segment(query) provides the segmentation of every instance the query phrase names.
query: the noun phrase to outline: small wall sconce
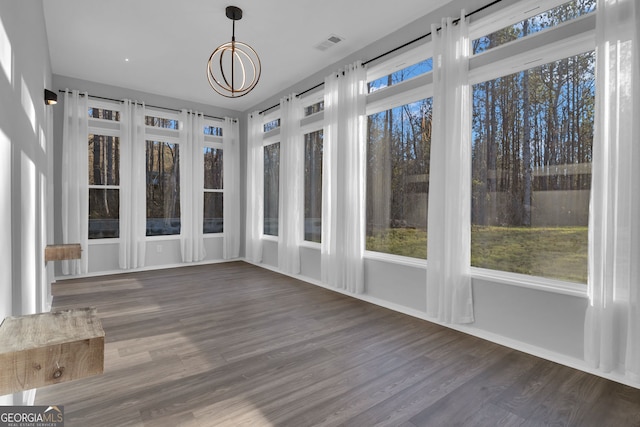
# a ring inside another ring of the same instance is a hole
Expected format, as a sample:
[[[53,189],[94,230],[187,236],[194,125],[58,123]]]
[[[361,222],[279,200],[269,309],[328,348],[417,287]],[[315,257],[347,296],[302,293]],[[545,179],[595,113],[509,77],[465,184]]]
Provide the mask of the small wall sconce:
[[[57,94],[54,92],[47,89],[45,89],[44,92],[44,101],[46,105],[52,105],[57,104]]]

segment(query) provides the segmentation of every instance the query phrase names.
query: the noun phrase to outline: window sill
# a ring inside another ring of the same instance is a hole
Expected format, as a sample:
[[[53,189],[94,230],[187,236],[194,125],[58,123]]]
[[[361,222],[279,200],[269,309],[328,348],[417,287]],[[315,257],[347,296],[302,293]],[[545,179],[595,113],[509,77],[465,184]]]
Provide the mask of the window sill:
[[[306,241],[302,241],[301,243],[300,241],[299,247],[307,248],[310,249],[314,249],[320,251],[321,249],[321,244],[316,242]]]
[[[369,259],[374,260],[387,262],[399,265],[407,266],[417,268],[427,268],[427,260],[403,256],[384,253],[380,252],[370,251],[366,250],[364,254],[365,259]]]
[[[264,235],[262,235],[261,238],[262,240],[267,241],[278,243],[278,236]]]
[[[588,298],[587,285],[539,277],[531,276],[515,273],[504,272],[475,267],[470,267],[471,278],[483,280],[537,290],[550,292],[584,298]]]
[[[205,233],[203,236],[204,239],[217,238],[222,238],[224,237],[224,233]]]
[[[475,267],[470,267],[470,274],[473,279],[481,280],[548,292],[583,298],[588,298],[587,285],[533,276],[529,276],[521,274],[497,271]],[[364,257],[367,259],[386,262],[393,264],[417,268],[427,268],[427,260],[425,260],[402,256],[370,251],[365,251]]]
[[[179,240],[181,235],[177,234],[175,235],[166,235],[150,236],[146,236],[146,240],[147,242],[160,241],[164,241]]]
[[[120,238],[104,238],[100,239],[90,239],[88,240],[88,244],[89,246],[96,245],[100,245],[119,244],[120,242]]]

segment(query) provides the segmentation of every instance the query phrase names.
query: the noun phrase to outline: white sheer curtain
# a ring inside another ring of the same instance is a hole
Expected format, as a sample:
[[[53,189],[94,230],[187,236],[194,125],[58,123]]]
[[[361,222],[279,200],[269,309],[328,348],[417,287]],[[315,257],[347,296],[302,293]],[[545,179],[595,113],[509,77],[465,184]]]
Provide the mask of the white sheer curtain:
[[[264,165],[263,150],[262,127],[262,117],[257,111],[249,115],[247,133],[248,137],[247,156],[247,182],[246,195],[247,199],[246,214],[246,243],[245,252],[247,260],[251,262],[258,263],[262,261],[262,243],[261,239],[263,231],[263,197]]]
[[[473,306],[470,273],[470,249],[471,119],[471,107],[470,90],[467,77],[468,71],[469,45],[467,23],[463,10],[461,20],[454,25],[451,18],[443,19],[440,31],[432,24],[432,34],[434,50],[433,61],[434,88],[429,190],[427,280],[427,315],[445,323],[473,323]]]
[[[201,261],[205,256],[205,251],[203,237],[204,159],[203,155],[204,139],[204,119],[202,113],[182,110],[181,115],[180,144],[180,155],[179,159],[180,171],[180,193],[181,231],[180,235],[182,262],[194,262]]]
[[[636,382],[640,382],[640,133],[638,122],[640,118],[640,78],[638,29],[640,25],[639,12],[640,6],[636,0],[600,0],[597,4],[596,36],[597,50],[595,131],[593,152],[591,201],[589,220],[589,302],[585,324],[585,360],[593,367],[606,372],[615,371]]]
[[[324,115],[325,119],[323,149],[322,230],[321,255],[321,276],[324,283],[354,293],[362,293],[364,289],[364,267],[363,262],[365,231],[365,118],[366,72],[361,62],[357,62],[325,78]]]
[[[223,259],[229,259],[238,258],[240,249],[240,164],[239,135],[239,125],[236,119],[226,118],[223,127],[223,178],[224,194],[223,207],[224,229],[224,236]]]
[[[303,227],[304,185],[304,144],[300,130],[300,120],[302,116],[302,109],[299,98],[293,94],[288,97],[281,99],[280,104],[281,119],[280,166],[279,193],[279,225],[278,262],[280,271],[290,274],[296,274],[300,272],[300,256],[299,245],[302,239]]]
[[[124,99],[121,118],[120,159],[120,233],[119,264],[120,268],[125,269],[139,268],[144,266],[146,253],[146,179],[144,166],[146,154],[145,127],[145,105]]]
[[[66,90],[64,97],[63,152],[62,161],[62,243],[80,243],[82,251],[81,260],[62,261],[62,273],[66,275],[71,274],[83,274],[88,272],[88,154],[88,93],[81,94],[76,90],[71,91]]]

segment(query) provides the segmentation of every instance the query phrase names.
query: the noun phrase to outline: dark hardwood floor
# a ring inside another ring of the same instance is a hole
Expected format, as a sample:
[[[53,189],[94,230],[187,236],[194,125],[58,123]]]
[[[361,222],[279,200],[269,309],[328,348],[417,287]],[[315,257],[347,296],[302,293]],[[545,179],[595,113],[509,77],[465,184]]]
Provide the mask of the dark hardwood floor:
[[[66,426],[293,426],[383,426],[405,427],[428,426],[640,426],[640,390],[622,385],[327,290],[241,262],[226,263],[58,282],[53,285],[54,309],[96,306],[106,334],[104,375],[38,389],[36,405],[64,404]]]

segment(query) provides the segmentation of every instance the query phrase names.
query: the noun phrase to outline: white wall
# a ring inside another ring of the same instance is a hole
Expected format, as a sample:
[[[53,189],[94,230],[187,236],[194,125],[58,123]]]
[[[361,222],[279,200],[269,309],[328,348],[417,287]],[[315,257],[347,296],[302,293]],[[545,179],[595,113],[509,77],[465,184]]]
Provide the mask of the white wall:
[[[46,243],[48,210],[46,200],[46,191],[49,177],[48,162],[51,140],[47,136],[51,121],[51,108],[44,105],[44,89],[51,87],[51,67],[42,4],[41,0],[0,2],[0,320],[11,315],[29,314],[46,310],[50,301],[50,294],[44,262],[44,247]],[[29,400],[31,393],[0,397],[0,404],[21,404]]]

